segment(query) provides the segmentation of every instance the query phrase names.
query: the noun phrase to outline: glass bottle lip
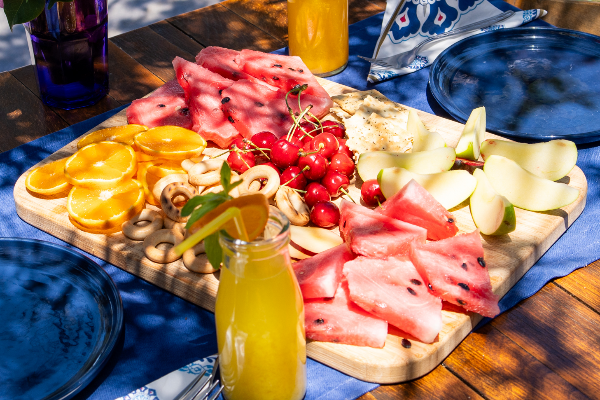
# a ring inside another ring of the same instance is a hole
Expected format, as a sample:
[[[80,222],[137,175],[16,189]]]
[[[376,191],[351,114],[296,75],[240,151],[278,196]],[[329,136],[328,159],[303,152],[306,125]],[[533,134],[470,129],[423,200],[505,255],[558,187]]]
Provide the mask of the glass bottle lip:
[[[271,229],[276,229],[269,238],[258,239],[251,242],[247,242],[242,240],[233,238],[222,234],[219,235],[219,240],[223,246],[240,251],[259,248],[277,247],[281,245],[283,241],[287,240],[289,238],[290,230],[290,223],[286,215],[277,208],[273,206],[269,206],[269,215],[267,225],[264,230],[267,231],[271,225]]]

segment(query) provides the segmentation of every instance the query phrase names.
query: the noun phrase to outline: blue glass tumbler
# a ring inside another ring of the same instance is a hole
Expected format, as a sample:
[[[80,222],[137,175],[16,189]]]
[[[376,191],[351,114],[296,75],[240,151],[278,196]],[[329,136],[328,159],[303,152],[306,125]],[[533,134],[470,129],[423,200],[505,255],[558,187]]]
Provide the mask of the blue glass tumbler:
[[[106,0],[75,0],[71,2],[58,2],[48,9],[48,3],[41,15],[25,25],[27,31],[32,61],[35,65],[35,70],[41,98],[44,103],[50,106],[68,110],[92,105],[108,94],[109,88],[108,61],[108,43],[107,26],[108,16]]]

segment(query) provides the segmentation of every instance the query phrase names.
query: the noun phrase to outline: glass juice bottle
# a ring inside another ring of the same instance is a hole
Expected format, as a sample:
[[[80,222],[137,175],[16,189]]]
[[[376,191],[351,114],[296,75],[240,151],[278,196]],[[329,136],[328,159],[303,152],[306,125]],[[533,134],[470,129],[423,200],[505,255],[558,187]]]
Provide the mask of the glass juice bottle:
[[[304,307],[301,293],[291,263],[288,251],[289,235],[289,220],[278,210],[271,206],[269,220],[263,236],[250,243],[221,236],[220,241],[223,251],[223,265],[220,275],[220,284],[216,301],[215,314],[221,378],[225,398],[229,400],[245,399],[278,400],[303,399],[306,388],[306,346],[304,324]]]
[[[299,56],[314,75],[323,77],[333,75],[342,71],[347,65],[349,52],[348,31],[348,0],[287,0],[288,24],[289,50],[290,55]]]

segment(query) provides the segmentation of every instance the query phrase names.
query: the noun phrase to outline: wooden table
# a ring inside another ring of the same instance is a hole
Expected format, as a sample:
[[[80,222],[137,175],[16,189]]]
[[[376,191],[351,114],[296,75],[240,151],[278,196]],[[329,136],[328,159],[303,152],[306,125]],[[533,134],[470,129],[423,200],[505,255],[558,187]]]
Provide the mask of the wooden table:
[[[404,384],[383,386],[363,396],[362,400],[403,398],[412,399],[561,399],[600,398],[600,262],[596,261],[587,267],[548,284],[538,293],[497,318],[485,327],[469,335],[447,359],[427,376]],[[162,21],[112,38],[109,43],[110,77],[110,95],[94,106],[70,111],[54,109],[43,105],[39,99],[33,68],[29,66],[0,74],[0,151],[5,151],[127,103],[148,93],[174,77],[171,61],[176,55],[191,61],[204,46],[214,45],[237,49],[247,48],[270,52],[287,44],[286,0],[227,0],[221,3]],[[350,0],[350,24],[384,11],[385,0]]]

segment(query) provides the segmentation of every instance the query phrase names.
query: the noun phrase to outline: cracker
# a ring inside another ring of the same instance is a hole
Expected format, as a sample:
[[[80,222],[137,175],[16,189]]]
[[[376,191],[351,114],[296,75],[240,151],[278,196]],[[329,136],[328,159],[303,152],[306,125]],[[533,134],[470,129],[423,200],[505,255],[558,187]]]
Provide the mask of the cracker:
[[[372,113],[362,124],[359,119],[354,120],[351,127],[346,126],[346,133],[349,138],[346,144],[351,150],[360,153],[372,151],[383,151],[406,152],[412,147],[412,138],[406,130],[405,125],[396,119],[383,117],[376,113]]]
[[[330,113],[334,115],[338,120],[342,121],[351,117],[351,114],[348,113],[339,107],[334,107],[330,108]]]
[[[335,96],[332,97],[332,100],[342,109],[348,113],[352,115],[356,112],[363,103],[367,96],[370,96],[392,107],[396,107],[402,109],[403,107],[393,102],[376,90],[372,89],[367,91],[353,92]]]

